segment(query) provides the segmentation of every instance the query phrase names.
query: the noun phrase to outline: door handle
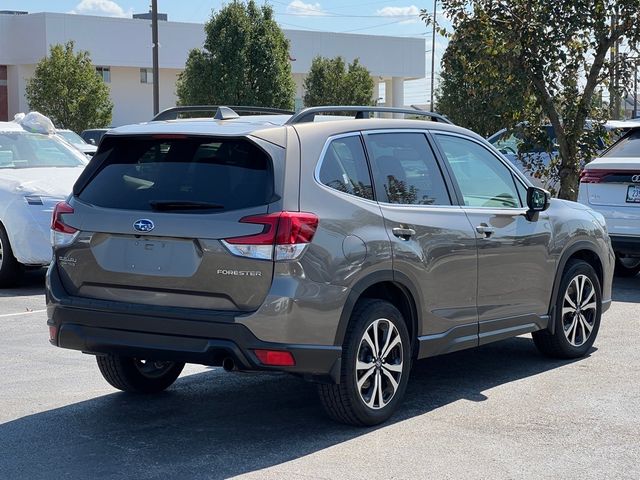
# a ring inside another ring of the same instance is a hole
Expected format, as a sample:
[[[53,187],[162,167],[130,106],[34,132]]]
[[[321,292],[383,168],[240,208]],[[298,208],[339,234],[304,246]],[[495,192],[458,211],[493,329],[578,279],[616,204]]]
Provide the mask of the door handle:
[[[489,226],[483,223],[483,224],[476,226],[476,231],[481,234],[484,234],[485,238],[489,238],[495,231],[495,228]]]
[[[404,240],[410,240],[408,239],[413,236],[417,233],[414,229],[410,228],[401,228],[397,227],[392,229],[392,231],[395,236]]]

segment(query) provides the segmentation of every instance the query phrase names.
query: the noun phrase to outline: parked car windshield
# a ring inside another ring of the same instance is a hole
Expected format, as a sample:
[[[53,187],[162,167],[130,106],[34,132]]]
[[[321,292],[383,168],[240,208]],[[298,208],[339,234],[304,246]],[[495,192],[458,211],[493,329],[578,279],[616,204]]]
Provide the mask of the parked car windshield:
[[[76,133],[70,130],[58,130],[56,133],[72,144],[84,144],[86,143],[82,137],[81,137]]]
[[[490,141],[494,147],[503,153],[513,154],[524,153],[543,152],[555,150],[556,136],[553,128],[551,125],[543,127],[548,139],[548,146],[543,144],[539,139],[534,138],[530,138],[521,130],[507,130],[500,135],[495,139]]]
[[[11,168],[11,169],[57,167],[78,167],[86,164],[82,154],[53,136],[34,133],[15,131],[17,132],[0,132],[0,168]]]
[[[622,138],[607,151],[603,156],[606,157],[614,157],[621,158],[640,157],[640,129],[636,129],[629,133],[629,134]]]

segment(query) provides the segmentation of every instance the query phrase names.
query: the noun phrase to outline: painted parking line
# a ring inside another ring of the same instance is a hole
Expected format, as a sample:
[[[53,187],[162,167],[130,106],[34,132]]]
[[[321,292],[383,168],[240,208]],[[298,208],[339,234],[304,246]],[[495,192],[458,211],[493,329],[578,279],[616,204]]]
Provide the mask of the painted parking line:
[[[17,316],[28,315],[38,313],[46,312],[46,309],[41,309],[39,310],[35,310],[22,312],[6,314],[0,314],[0,318]]]

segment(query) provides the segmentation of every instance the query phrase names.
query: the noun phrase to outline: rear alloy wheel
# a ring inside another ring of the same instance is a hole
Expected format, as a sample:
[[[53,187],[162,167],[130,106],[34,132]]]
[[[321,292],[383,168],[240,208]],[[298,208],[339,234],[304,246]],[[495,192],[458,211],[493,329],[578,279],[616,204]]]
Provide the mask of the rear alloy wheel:
[[[601,287],[597,276],[591,265],[581,260],[573,260],[567,266],[561,282],[555,309],[555,330],[552,335],[547,329],[532,333],[535,344],[541,352],[549,356],[561,358],[577,358],[585,355],[594,343],[599,327],[602,308],[601,299]]]
[[[23,272],[23,267],[15,258],[6,232],[3,226],[0,223],[0,288],[3,288],[15,286],[18,282]]]
[[[622,277],[635,277],[640,271],[640,258],[630,257],[620,257],[616,255],[615,274]]]
[[[147,360],[113,355],[96,356],[97,364],[105,380],[114,387],[123,391],[135,393],[156,393],[164,390],[173,384],[180,374],[184,367],[184,363],[179,362]]]
[[[340,383],[336,385],[320,384],[318,388],[323,407],[330,417],[337,421],[353,425],[364,426],[379,424],[388,419],[396,409],[404,394],[408,379],[411,361],[410,350],[410,341],[406,325],[400,312],[390,303],[380,300],[366,300],[360,302],[355,308],[350,321],[343,346],[342,367]]]

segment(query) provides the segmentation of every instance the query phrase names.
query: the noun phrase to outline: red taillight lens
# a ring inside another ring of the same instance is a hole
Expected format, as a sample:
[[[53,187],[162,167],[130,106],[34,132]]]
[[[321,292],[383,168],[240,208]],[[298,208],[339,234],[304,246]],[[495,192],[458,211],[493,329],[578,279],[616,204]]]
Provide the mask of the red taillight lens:
[[[315,214],[303,212],[281,212],[279,219],[276,242],[277,245],[289,245],[311,243],[318,225],[318,218]]]
[[[580,177],[580,183],[600,183],[602,179],[605,175],[610,172],[603,170],[591,169],[586,169],[581,172]]]
[[[57,328],[54,326],[49,326],[49,336],[50,342],[55,342],[57,338]]]
[[[265,365],[274,366],[295,366],[295,361],[293,356],[290,352],[286,351],[268,350],[253,350],[261,363]]]
[[[51,229],[55,232],[70,234],[73,234],[77,232],[77,229],[65,224],[61,216],[65,214],[70,214],[74,213],[74,209],[66,202],[61,202],[56,205],[53,213],[52,220]]]
[[[310,243],[315,233],[318,223],[318,218],[315,214],[304,212],[280,212],[272,214],[259,215],[242,218],[240,222],[244,223],[259,224],[266,226],[261,233],[253,235],[224,239],[227,243],[232,244],[255,245],[289,245]]]

